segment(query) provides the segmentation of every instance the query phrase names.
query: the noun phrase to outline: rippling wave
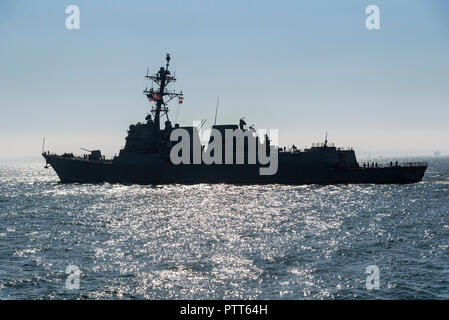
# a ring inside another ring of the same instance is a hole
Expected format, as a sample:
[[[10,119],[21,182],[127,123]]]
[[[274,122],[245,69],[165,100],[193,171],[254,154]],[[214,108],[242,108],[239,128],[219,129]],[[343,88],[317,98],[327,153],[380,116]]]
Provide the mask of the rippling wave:
[[[63,299],[84,298],[211,299],[326,299],[330,298],[435,299],[449,298],[449,274],[447,267],[449,240],[449,158],[431,159],[423,183],[407,185],[379,185],[295,186],[273,185],[264,186],[190,185],[145,186],[110,184],[60,184],[52,170],[44,170],[42,164],[0,166],[0,298],[14,299],[27,298]],[[380,290],[366,290],[366,270],[368,265],[377,265],[380,271]],[[75,264],[80,270],[80,289],[66,289],[66,267]]]

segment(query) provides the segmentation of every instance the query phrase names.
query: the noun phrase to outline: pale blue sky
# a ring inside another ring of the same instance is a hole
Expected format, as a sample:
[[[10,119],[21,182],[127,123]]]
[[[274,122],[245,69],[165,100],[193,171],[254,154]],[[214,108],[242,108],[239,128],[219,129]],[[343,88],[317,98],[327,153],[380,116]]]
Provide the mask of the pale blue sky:
[[[42,137],[46,137],[47,149],[58,152],[82,152],[78,147],[99,148],[109,155],[116,153],[123,144],[128,124],[143,120],[150,106],[141,92],[147,83],[144,78],[147,66],[154,72],[163,63],[166,51],[172,53],[172,67],[176,72],[178,81],[175,87],[184,91],[184,105],[173,104],[172,114],[182,124],[191,124],[193,120],[208,119],[207,126],[213,122],[216,98],[220,96],[219,123],[236,122],[243,116],[258,128],[278,128],[280,144],[303,146],[322,140],[326,130],[337,145],[354,147],[359,154],[430,155],[436,150],[449,154],[449,2],[416,0],[278,1],[255,0],[211,1],[80,1],[17,1],[1,0],[0,5],[0,158],[36,156],[40,153]],[[365,28],[365,7],[372,4],[380,6],[381,30],[371,32]],[[81,30],[67,30],[65,26],[65,7],[71,4],[79,5],[81,13]]]

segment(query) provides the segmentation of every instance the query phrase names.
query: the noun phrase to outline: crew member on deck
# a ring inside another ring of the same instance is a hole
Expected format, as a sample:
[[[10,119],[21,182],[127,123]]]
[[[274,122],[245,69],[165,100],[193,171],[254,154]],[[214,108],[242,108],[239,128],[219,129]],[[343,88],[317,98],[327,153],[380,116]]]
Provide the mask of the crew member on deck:
[[[145,120],[147,120],[147,124],[152,125],[153,125],[153,121],[151,115],[152,114],[150,114],[146,116]]]
[[[241,118],[239,122],[239,126],[241,130],[245,130],[244,127],[246,124],[245,120],[244,122],[244,118],[245,117]]]

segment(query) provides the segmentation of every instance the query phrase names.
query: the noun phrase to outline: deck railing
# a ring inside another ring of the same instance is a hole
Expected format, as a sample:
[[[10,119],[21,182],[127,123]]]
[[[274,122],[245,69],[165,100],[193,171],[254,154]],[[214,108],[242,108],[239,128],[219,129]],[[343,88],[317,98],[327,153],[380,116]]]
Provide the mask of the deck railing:
[[[385,163],[379,164],[375,162],[362,162],[359,167],[366,168],[378,168],[399,167],[426,167],[428,166],[427,162],[404,162],[398,163],[400,162],[395,162]]]
[[[318,148],[327,146],[328,147],[335,147],[334,143],[326,143],[328,144],[322,143],[313,143],[312,145],[312,149],[313,147],[317,147]]]

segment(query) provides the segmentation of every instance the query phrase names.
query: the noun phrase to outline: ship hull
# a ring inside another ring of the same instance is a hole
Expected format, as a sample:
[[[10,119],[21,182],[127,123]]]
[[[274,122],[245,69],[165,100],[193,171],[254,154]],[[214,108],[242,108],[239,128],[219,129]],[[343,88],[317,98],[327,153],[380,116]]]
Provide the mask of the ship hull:
[[[44,154],[47,163],[51,165],[63,183],[103,183],[101,182],[132,184],[177,184],[214,183],[245,184],[288,184],[292,185],[315,184],[342,184],[357,183],[380,184],[397,184],[414,183],[422,181],[427,166],[391,166],[379,168],[372,167],[368,168],[343,168],[329,167],[323,164],[309,164],[289,162],[284,163],[280,160],[277,173],[273,175],[259,175],[259,165],[175,165],[165,162],[146,164],[128,164],[105,160],[95,161],[78,158],[66,158],[61,156]]]

